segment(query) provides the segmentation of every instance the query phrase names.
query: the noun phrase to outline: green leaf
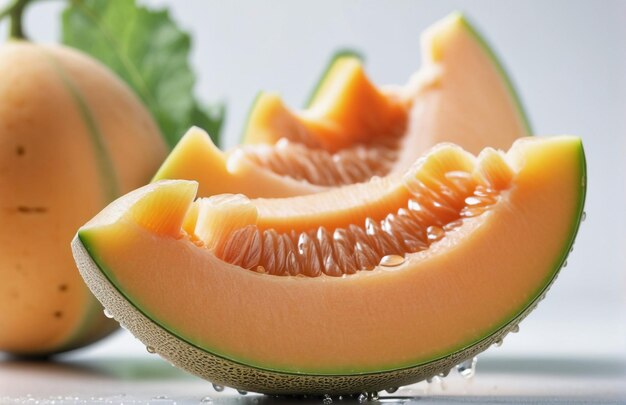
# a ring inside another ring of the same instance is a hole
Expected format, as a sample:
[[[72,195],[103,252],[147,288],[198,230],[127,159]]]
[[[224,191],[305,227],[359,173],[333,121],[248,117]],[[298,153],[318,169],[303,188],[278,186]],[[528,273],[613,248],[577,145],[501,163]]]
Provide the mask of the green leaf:
[[[81,50],[104,63],[130,85],[153,114],[168,144],[173,147],[190,126],[196,125],[208,131],[215,143],[219,145],[219,135],[224,117],[223,105],[211,108],[204,107],[194,96],[195,75],[189,64],[191,36],[179,28],[166,10],[153,10],[137,5],[135,0],[71,0],[62,17],[62,43]]]

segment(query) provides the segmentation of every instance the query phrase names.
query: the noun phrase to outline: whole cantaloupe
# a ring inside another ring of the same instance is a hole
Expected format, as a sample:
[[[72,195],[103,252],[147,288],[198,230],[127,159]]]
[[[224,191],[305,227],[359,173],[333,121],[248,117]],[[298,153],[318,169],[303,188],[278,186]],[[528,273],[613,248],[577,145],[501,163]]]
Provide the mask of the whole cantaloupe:
[[[104,316],[100,304],[92,297],[76,269],[70,250],[70,242],[76,229],[116,197],[148,182],[166,154],[166,146],[151,115],[127,86],[103,65],[78,51],[60,46],[42,46],[23,41],[13,41],[0,47],[0,351],[26,355],[44,355],[83,346],[108,334],[118,325]]]

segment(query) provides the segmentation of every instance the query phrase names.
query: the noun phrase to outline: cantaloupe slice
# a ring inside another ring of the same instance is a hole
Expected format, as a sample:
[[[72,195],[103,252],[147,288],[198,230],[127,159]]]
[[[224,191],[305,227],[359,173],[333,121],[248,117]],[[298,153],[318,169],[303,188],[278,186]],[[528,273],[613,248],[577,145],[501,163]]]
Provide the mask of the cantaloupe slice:
[[[551,138],[528,138],[517,141],[507,154],[486,148],[477,158],[453,145],[441,145],[419,160],[404,176],[374,180],[313,195],[279,199],[250,199],[241,195],[222,195],[194,200],[198,183],[181,180],[162,181],[143,187],[114,202],[80,230],[73,242],[74,257],[87,284],[115,318],[147,345],[174,364],[218,384],[264,393],[348,393],[389,388],[414,382],[442,372],[486,349],[506,334],[532,310],[554,280],[569,253],[582,216],[586,185],[584,152],[579,137],[564,136]]]
[[[517,137],[529,135],[530,130],[512,86],[490,49],[461,14],[453,14],[425,31],[422,37],[423,66],[405,86],[378,88],[369,81],[358,58],[347,56],[338,58],[329,70],[307,109],[297,112],[290,111],[276,94],[265,93],[258,97],[250,116],[244,140],[246,145],[224,153],[212,144],[210,137],[199,129],[193,129],[184,136],[157,173],[155,179],[186,179],[199,181],[199,195],[206,196],[228,192],[239,192],[252,197],[280,197],[315,193],[333,186],[363,182],[374,176],[405,172],[417,157],[439,142],[450,141],[474,154],[486,146],[507,149]]]
[[[298,112],[292,112],[284,105],[278,95],[271,93],[262,93],[256,99],[251,112],[244,137],[244,143],[251,144],[261,143],[272,144],[283,138],[333,152],[350,147],[357,143],[371,143],[381,139],[398,137],[405,131],[408,111],[413,98],[391,92],[384,92],[376,87],[367,77],[360,59],[353,56],[345,56],[334,59],[327,73],[322,80],[312,100],[305,110]]]

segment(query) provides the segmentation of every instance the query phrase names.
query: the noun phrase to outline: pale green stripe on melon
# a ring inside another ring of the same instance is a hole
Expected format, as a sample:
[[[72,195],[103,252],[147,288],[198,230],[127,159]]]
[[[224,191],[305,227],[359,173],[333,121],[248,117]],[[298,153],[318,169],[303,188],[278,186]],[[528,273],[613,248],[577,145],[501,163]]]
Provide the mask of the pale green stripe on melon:
[[[519,94],[510,76],[507,72],[501,60],[485,38],[476,28],[467,17],[462,13],[457,13],[457,16],[465,29],[467,30],[476,41],[491,60],[494,66],[498,72],[511,98],[522,121],[524,127],[528,135],[534,134],[527,114],[524,108]]]
[[[101,183],[103,187],[103,206],[117,198],[121,194],[114,165],[104,141],[104,137],[93,114],[80,90],[61,65],[51,53],[43,51],[74,103],[87,130],[94,151],[94,155]],[[89,293],[89,300],[86,304],[80,322],[60,347],[55,350],[56,353],[73,349],[93,332],[94,325],[103,319],[103,315],[97,316],[102,309],[100,303]],[[104,331],[102,337],[110,332]],[[110,327],[111,332],[116,328]]]
[[[95,158],[104,191],[105,203],[109,203],[119,196],[120,190],[114,165],[104,140],[104,137],[99,127],[96,119],[88,104],[77,85],[73,81],[61,65],[52,54],[45,52],[52,65],[75,104],[89,135],[94,151]]]

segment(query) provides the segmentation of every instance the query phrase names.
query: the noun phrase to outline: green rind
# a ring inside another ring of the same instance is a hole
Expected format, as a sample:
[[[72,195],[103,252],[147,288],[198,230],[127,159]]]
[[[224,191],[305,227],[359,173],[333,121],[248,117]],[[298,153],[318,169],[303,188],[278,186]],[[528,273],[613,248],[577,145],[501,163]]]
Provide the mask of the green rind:
[[[240,137],[240,143],[245,143],[247,133],[250,125],[250,121],[252,114],[255,109],[258,102],[261,97],[265,92],[263,91],[258,91],[255,95],[251,104],[247,112],[246,117],[244,121],[244,125]]]
[[[370,370],[363,372],[356,372],[337,369],[328,371],[316,370],[307,375],[319,377],[326,376],[342,377],[349,376],[358,376],[385,373],[392,373],[419,367],[425,367],[432,363],[440,362],[452,356],[472,351],[472,348],[486,341],[491,341],[505,329],[509,329],[520,321],[530,311],[539,299],[543,296],[558,274],[559,269],[563,266],[572,247],[582,218],[586,193],[586,164],[584,152],[581,141],[579,149],[579,171],[577,178],[581,179],[581,186],[569,238],[565,240],[565,247],[557,257],[552,270],[538,289],[532,294],[530,299],[518,310],[508,316],[503,317],[503,322],[486,334],[470,343],[466,342],[444,352],[438,353],[427,359],[417,359],[401,364],[381,367],[375,374]],[[278,367],[250,365],[254,363],[241,359],[234,359],[218,354],[216,350],[202,347],[198,343],[190,341],[175,331],[174,327],[156,321],[157,317],[145,311],[133,302],[131,298],[126,295],[115,280],[113,273],[106,267],[89,240],[89,230],[82,230],[76,235],[96,265],[99,271],[125,300],[137,311],[177,339],[199,350],[225,361],[262,372],[278,373],[284,375],[302,375],[299,372]]]
[[[511,97],[528,135],[533,135],[533,133],[529,118],[525,110],[520,96],[511,78],[500,59],[483,35],[481,35],[475,25],[469,20],[467,16],[460,12],[456,13],[464,27],[472,36],[488,56],[501,77],[504,84],[507,89],[510,96]]]
[[[327,65],[324,69],[321,75],[304,105],[304,109],[310,107],[317,96],[319,91],[323,85],[329,74],[338,60],[347,57],[354,58],[358,60],[362,63],[366,60],[365,59],[362,53],[358,51],[353,49],[346,48],[335,51]]]
[[[478,354],[504,338],[526,316],[532,311],[550,286],[545,286],[542,295],[535,299],[519,316],[487,338],[463,350],[422,365],[392,371],[351,375],[320,375],[279,372],[257,368],[231,361],[215,355],[183,340],[147,317],[113,285],[88,253],[78,236],[72,243],[73,252],[81,274],[94,294],[122,325],[128,329],[147,346],[151,347],[160,355],[175,365],[191,373],[215,383],[249,391],[273,394],[343,394],[366,391],[381,390],[393,387],[411,384],[442,373],[446,373],[457,364]]]

